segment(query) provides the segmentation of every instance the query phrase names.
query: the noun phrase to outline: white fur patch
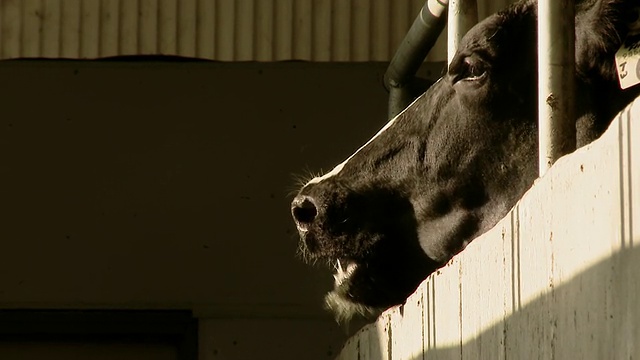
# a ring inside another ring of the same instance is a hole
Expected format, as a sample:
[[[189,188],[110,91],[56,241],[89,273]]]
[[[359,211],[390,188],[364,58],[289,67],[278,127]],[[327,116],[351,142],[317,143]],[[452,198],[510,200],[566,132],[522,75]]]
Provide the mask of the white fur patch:
[[[337,322],[345,324],[352,320],[355,315],[370,319],[375,318],[385,310],[382,308],[371,307],[353,302],[341,296],[335,292],[331,292],[326,295],[325,300],[326,308],[333,312]]]
[[[350,278],[353,274],[357,268],[357,264],[352,262],[348,263],[344,269],[340,261],[341,260],[337,260],[335,267],[336,272],[334,275],[334,286],[339,287],[346,280]]]
[[[340,173],[340,172],[344,167],[347,162],[351,159],[358,153],[372,142],[384,132],[390,128],[407,109],[411,107],[414,103],[424,96],[422,95],[417,98],[397,115],[392,119],[381,129],[369,140],[344,161],[338,165],[334,167],[331,171],[321,176],[312,179],[304,186],[307,186],[311,184],[315,184],[334,176]],[[440,81],[440,78],[436,83]]]
[[[329,172],[319,177],[316,177],[310,180],[305,186],[311,184],[318,183],[326,179],[336,175],[342,170],[346,163],[365,147],[371,143],[375,139],[381,135],[386,130],[391,127],[398,117],[398,115],[391,120],[368,141],[362,146],[353,154],[346,159],[346,160],[335,167]]]

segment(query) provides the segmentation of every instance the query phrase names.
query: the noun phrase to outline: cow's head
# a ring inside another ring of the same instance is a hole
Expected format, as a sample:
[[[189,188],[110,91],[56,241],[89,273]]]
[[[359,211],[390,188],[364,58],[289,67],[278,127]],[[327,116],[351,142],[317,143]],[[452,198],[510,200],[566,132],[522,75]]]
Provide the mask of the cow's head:
[[[494,226],[510,209],[531,185],[537,175],[536,4],[524,1],[490,17],[473,28],[461,41],[459,49],[444,76],[353,155],[330,172],[308,182],[293,200],[292,211],[307,257],[327,260],[335,266],[335,288],[326,298],[328,305],[342,318],[356,312],[373,316],[380,310],[403,302],[427,275],[444,264],[476,237]],[[622,16],[631,10],[633,1],[594,1],[578,5],[576,43],[579,144],[583,144],[600,135],[612,117],[636,94],[623,94],[618,87],[612,58],[625,33],[627,19]]]

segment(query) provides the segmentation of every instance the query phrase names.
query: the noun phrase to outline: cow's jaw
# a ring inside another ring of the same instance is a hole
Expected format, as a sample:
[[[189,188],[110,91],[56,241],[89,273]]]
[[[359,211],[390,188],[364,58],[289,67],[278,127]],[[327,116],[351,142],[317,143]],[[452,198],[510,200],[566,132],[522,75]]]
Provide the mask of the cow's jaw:
[[[343,323],[348,323],[354,315],[358,315],[366,319],[372,319],[381,314],[384,309],[365,305],[354,301],[351,297],[351,292],[352,280],[358,270],[363,266],[351,260],[341,260],[337,259],[334,265],[334,289],[325,295],[325,304],[328,309],[333,312],[337,321]]]
[[[339,258],[334,265],[335,271],[334,276],[333,274],[334,280],[334,287],[338,288],[353,275],[358,266],[355,262],[353,262],[346,260],[341,261]],[[344,262],[344,267],[342,266]]]

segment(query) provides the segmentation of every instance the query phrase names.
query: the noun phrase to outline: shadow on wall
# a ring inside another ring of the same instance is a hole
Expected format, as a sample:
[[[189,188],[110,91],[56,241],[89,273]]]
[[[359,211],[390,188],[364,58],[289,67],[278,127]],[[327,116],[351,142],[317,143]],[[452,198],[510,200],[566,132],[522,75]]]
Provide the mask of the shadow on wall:
[[[484,330],[475,337],[446,347],[434,346],[437,335],[430,330],[430,324],[424,324],[423,353],[402,358],[414,360],[455,359],[602,359],[633,359],[640,353],[640,319],[640,248],[630,247],[598,263],[529,303],[516,306],[516,311],[508,315],[500,322]],[[392,342],[378,337],[376,331],[371,331],[368,355],[358,359],[391,359],[408,349],[392,349]],[[482,310],[484,306],[476,304],[474,308]],[[462,315],[462,328],[466,326]],[[640,239],[636,237],[634,243],[639,243]],[[362,353],[367,351],[358,346]]]

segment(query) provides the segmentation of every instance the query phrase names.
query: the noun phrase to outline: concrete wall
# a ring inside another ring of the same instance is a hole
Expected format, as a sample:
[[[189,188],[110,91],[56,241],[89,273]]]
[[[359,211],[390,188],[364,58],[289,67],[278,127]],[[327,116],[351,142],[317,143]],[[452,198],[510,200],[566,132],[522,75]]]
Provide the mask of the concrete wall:
[[[404,305],[386,311],[375,324],[366,327],[348,341],[338,358],[344,360],[417,359],[632,359],[640,353],[640,197],[640,100],[636,100],[630,107],[619,115],[600,140],[561,159],[534,186],[496,227],[473,242],[446,266],[426,280]]]
[[[323,294],[333,286],[330,270],[310,267],[296,257],[298,238],[289,214],[291,195],[297,188],[296,174],[327,169],[346,158],[385,123],[387,95],[382,86],[383,63],[340,64],[280,63],[265,64],[198,62],[117,62],[24,61],[0,62],[0,309],[191,309],[201,321],[201,359],[240,359],[247,358],[314,359],[333,358],[346,336],[322,306]]]

